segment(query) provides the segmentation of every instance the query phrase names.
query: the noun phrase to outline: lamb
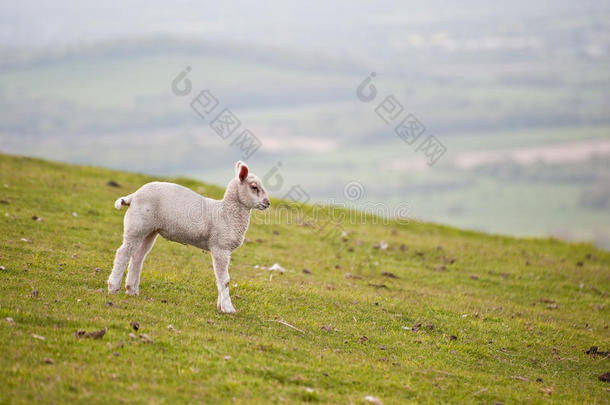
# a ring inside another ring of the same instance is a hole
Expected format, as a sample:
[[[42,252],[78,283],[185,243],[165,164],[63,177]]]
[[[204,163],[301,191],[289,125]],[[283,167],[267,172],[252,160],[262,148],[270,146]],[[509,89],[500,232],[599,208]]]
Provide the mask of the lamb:
[[[119,198],[115,203],[115,208],[120,210],[122,206],[129,206],[124,218],[123,244],[117,250],[112,271],[107,282],[109,294],[119,292],[125,267],[129,264],[126,280],[126,294],[138,296],[141,270],[145,258],[152,248],[159,234],[168,240],[190,245],[211,253],[218,292],[217,310],[222,313],[235,313],[229,293],[229,278],[228,268],[232,251],[242,245],[249,223],[251,209],[266,210],[271,204],[259,177],[249,173],[248,166],[239,160],[235,165],[236,177],[229,182],[222,200],[215,200],[204,197],[185,187],[176,184],[163,182],[154,182],[146,184],[132,194]]]

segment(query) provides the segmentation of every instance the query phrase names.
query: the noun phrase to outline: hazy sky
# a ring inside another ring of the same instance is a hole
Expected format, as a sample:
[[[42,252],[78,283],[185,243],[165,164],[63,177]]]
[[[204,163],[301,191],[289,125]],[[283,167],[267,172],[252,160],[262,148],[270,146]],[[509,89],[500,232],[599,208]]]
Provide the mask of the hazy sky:
[[[83,0],[39,1],[0,2],[0,46],[7,47],[36,46],[53,46],[137,36],[168,34],[210,40],[251,41],[260,43],[299,46],[311,49],[333,47],[338,50],[354,45],[354,41],[365,40],[373,27],[378,30],[401,27],[417,30],[420,24],[438,23],[443,24],[463,23],[465,29],[472,20],[515,24],[525,18],[543,18],[547,13],[586,14],[594,15],[601,10],[610,10],[610,2],[589,0],[585,1],[560,0],[530,1],[522,0],[507,2],[472,0],[456,2],[452,1],[327,1],[315,3],[296,1],[235,1],[231,2],[211,1],[179,1],[173,2],[136,0],[127,2],[118,0],[98,1]]]

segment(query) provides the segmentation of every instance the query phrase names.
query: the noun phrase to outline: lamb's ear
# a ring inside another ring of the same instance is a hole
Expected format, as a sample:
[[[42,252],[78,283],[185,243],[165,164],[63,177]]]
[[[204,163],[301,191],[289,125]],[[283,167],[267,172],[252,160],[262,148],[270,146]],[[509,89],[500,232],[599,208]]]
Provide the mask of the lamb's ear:
[[[248,175],[248,166],[244,163],[240,161],[239,160],[236,164],[236,176],[240,181],[244,181]]]

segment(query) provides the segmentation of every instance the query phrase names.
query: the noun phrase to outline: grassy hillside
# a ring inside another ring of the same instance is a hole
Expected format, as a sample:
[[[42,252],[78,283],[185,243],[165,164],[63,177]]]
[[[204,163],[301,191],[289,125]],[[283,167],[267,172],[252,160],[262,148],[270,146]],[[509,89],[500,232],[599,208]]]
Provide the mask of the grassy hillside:
[[[610,287],[610,255],[585,244],[568,244],[554,240],[497,237],[421,223],[399,224],[346,224],[347,240],[323,238],[314,225],[265,224],[258,212],[247,234],[248,242],[234,253],[230,271],[235,316],[216,313],[216,290],[209,254],[159,239],[144,266],[139,297],[106,294],[106,280],[121,237],[123,213],[113,209],[114,200],[153,179],[146,176],[0,155],[0,342],[0,403],[227,403],[365,403],[368,395],[379,398],[384,404],[457,402],[464,403],[608,403],[610,384],[599,381],[597,376],[610,370],[609,358],[584,353],[592,346],[610,350],[608,291]],[[206,195],[220,197],[223,190],[186,179],[173,179]],[[77,338],[77,330],[91,332],[107,327],[107,333],[101,339]],[[288,270],[283,274],[253,267],[277,263]],[[382,240],[389,244],[386,250],[374,248]],[[120,188],[106,184],[112,179]],[[136,332],[131,322],[140,323]]]

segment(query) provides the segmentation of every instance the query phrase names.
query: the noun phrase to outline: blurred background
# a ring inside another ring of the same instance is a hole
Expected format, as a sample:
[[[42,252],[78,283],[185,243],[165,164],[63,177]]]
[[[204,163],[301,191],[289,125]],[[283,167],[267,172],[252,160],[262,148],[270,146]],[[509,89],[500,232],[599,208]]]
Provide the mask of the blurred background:
[[[233,174],[233,163],[245,155],[230,139],[223,139],[209,125],[221,108],[229,108],[247,129],[260,140],[261,148],[246,159],[254,172],[274,181],[271,194],[280,198],[297,183],[315,201],[341,200],[347,183],[356,182],[361,186],[358,197],[347,200],[354,205],[409,203],[411,217],[482,231],[525,236],[551,235],[565,239],[590,241],[610,249],[610,2],[561,0],[469,1],[324,1],[317,5],[294,1],[225,2],[215,1],[104,1],[60,0],[52,2],[21,1],[0,3],[0,151],[160,175],[189,176],[224,186]],[[426,155],[402,140],[376,112],[377,105],[390,94],[426,127],[422,139],[433,134],[447,150],[433,166],[428,165]],[[220,104],[209,118],[196,115],[189,103],[203,89],[209,89]],[[377,100],[366,104],[356,96],[356,88],[374,71]],[[192,91],[188,96],[177,96],[171,82],[187,68]]]

